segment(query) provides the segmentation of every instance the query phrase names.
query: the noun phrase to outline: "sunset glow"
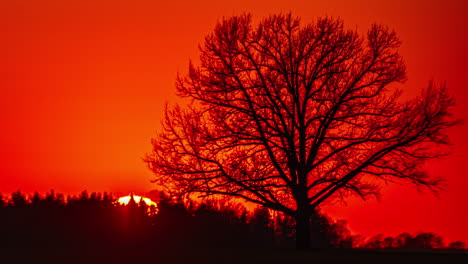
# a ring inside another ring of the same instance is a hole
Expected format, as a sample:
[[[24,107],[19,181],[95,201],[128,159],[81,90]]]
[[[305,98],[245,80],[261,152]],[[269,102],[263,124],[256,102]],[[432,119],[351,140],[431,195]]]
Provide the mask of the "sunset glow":
[[[136,204],[139,204],[141,200],[148,206],[147,212],[149,215],[153,215],[158,213],[158,208],[157,203],[146,197],[138,196],[134,195],[133,198]],[[124,196],[119,198],[118,198],[116,202],[121,205],[128,205],[132,198],[132,196]]]
[[[146,205],[151,206],[157,207],[157,203],[156,203],[150,199],[145,197],[137,196],[133,196],[134,201],[139,204],[142,198],[144,203],[145,202]],[[132,197],[132,196],[123,196],[125,197],[120,197],[117,201],[119,204],[126,205],[129,203]]]
[[[134,193],[144,194],[159,187],[150,181],[155,178],[143,161],[145,154],[151,151],[151,140],[161,128],[165,103],[181,103],[183,99],[177,98],[174,85],[177,74],[186,74],[190,59],[196,65],[199,61],[199,46],[221,18],[244,12],[252,13],[254,22],[271,14],[291,12],[307,23],[320,16],[340,17],[348,29],[366,32],[372,23],[382,23],[395,31],[402,43],[399,51],[404,59],[408,80],[397,87],[402,88],[404,98],[413,97],[432,79],[437,83],[446,83],[449,92],[455,99],[454,115],[459,119],[468,119],[468,71],[466,65],[468,61],[467,4],[463,1],[422,0],[408,1],[394,0],[332,1],[304,0],[218,1],[213,0],[165,2],[150,0],[122,1],[103,0],[99,1],[37,1],[0,1],[0,25],[4,41],[0,42],[0,125],[0,194],[6,196],[19,189],[28,194],[36,191],[43,193],[51,189],[72,196],[84,191],[127,194]],[[450,155],[425,165],[431,175],[446,178],[444,190],[436,196],[425,190],[421,191],[409,185],[389,183],[382,184],[379,199],[362,200],[358,197],[351,197],[342,203],[328,202],[323,205],[322,210],[335,219],[347,219],[351,231],[363,236],[394,235],[404,232],[430,231],[441,235],[448,241],[460,240],[468,242],[467,178],[466,167],[468,156],[467,125],[461,125],[448,132],[453,145]],[[149,206],[157,207],[157,203],[144,196],[133,196],[137,204],[142,200]],[[123,196],[115,202],[127,205],[132,196]]]

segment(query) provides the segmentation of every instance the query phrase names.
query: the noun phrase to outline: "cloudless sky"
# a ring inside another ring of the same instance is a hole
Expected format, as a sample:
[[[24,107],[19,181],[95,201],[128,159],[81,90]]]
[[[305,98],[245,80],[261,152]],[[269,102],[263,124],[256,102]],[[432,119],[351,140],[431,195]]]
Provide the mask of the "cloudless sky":
[[[145,192],[155,188],[150,182],[151,174],[142,161],[143,155],[151,150],[150,140],[159,128],[165,101],[176,102],[174,83],[177,72],[184,72],[190,59],[198,60],[198,46],[221,18],[250,11],[257,20],[269,14],[291,11],[306,23],[325,15],[342,18],[347,26],[365,32],[373,22],[382,23],[396,30],[403,44],[400,50],[406,62],[409,80],[404,84],[405,96],[415,96],[432,78],[437,82],[445,81],[457,103],[455,113],[457,117],[466,120],[468,109],[466,99],[468,95],[467,4],[462,0],[422,0],[408,1],[398,0],[326,1],[298,0],[236,1],[202,0],[197,1],[119,0],[91,0],[71,1],[49,0],[0,1],[0,192],[5,194],[20,189],[26,192],[44,192],[52,188],[59,192],[77,193],[85,189],[92,191],[110,191],[116,193]],[[368,236],[380,233],[395,235],[402,232],[431,231],[443,235],[448,241],[461,240],[468,242],[468,193],[466,124],[450,130],[453,146],[452,156],[432,162],[427,166],[432,174],[445,176],[447,180],[446,192],[442,192],[439,199],[428,192],[420,192],[412,186],[394,185],[383,186],[381,200],[362,201],[351,197],[345,205],[340,203],[325,205],[324,210],[334,217],[348,219],[352,231]]]

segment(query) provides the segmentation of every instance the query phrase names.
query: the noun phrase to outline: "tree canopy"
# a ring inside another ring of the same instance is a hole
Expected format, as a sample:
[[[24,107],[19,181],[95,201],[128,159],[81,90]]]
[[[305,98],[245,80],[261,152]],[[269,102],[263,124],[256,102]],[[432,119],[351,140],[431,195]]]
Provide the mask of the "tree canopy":
[[[402,99],[402,83],[407,79],[404,61],[398,51],[400,43],[395,32],[382,25],[372,25],[365,36],[346,28],[341,20],[327,17],[305,24],[291,14],[272,15],[255,24],[249,14],[222,19],[200,47],[200,65],[189,64],[188,73],[178,76],[176,84],[178,95],[187,99],[188,104],[166,107],[162,130],[152,141],[153,151],[144,158],[155,177],[154,181],[174,192],[204,196],[219,195],[240,198],[296,218],[298,247],[309,246],[307,223],[313,210],[330,196],[343,198],[353,194],[365,197],[378,194],[380,181],[406,181],[435,190],[439,186],[441,179],[428,174],[423,167],[425,161],[446,154],[441,147],[448,144],[447,129],[458,122],[451,117],[452,100],[445,86],[438,87],[431,82],[418,97],[407,100]]]

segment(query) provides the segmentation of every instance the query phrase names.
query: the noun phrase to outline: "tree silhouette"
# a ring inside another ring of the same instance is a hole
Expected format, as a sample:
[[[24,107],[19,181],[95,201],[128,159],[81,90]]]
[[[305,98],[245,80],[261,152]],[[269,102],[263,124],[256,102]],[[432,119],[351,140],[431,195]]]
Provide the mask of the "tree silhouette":
[[[465,243],[461,241],[454,241],[456,242],[451,242],[448,246],[448,248],[453,249],[465,249]]]
[[[400,43],[395,32],[381,25],[373,25],[365,36],[345,28],[342,21],[331,18],[321,18],[312,23],[303,25],[299,18],[288,14],[270,16],[254,26],[250,15],[233,16],[219,22],[200,48],[200,66],[190,63],[188,73],[177,78],[176,87],[179,96],[187,99],[187,106],[166,107],[162,131],[152,141],[153,151],[144,158],[155,175],[155,182],[178,194],[197,194],[203,197],[217,195],[240,198],[296,218],[296,248],[307,248],[310,244],[309,220],[314,209],[331,196],[339,199],[355,194],[363,198],[378,194],[378,181],[405,180],[436,191],[442,179],[429,176],[422,167],[426,160],[445,154],[439,146],[448,144],[446,130],[458,122],[451,119],[452,98],[448,95],[445,86],[439,88],[430,83],[417,98],[404,101],[400,96],[402,91],[396,84],[404,82],[406,78],[404,62],[398,52]]]
[[[7,203],[4,199],[4,197],[0,192],[0,207],[5,207],[3,206],[7,205]]]
[[[441,249],[445,248],[454,249],[463,249],[464,247],[463,242],[458,241],[450,243],[446,246],[443,241],[442,237],[434,233],[430,232],[420,232],[412,235],[406,232],[400,234],[395,237],[385,237],[381,234],[375,236],[370,238],[359,246],[364,248],[381,249],[393,248],[396,249],[417,250],[426,249]]]
[[[26,207],[28,203],[26,196],[20,190],[16,190],[18,191],[12,193],[10,203],[10,205],[15,206],[19,208],[24,207]]]

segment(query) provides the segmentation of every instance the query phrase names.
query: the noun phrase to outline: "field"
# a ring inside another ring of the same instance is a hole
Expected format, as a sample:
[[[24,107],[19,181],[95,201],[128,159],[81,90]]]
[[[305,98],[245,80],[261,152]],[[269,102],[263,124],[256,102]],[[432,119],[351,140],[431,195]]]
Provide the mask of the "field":
[[[105,248],[65,248],[38,248],[32,249],[4,248],[0,250],[2,256],[0,263],[207,263],[283,263],[393,263],[397,264],[408,263],[468,263],[468,252],[462,251],[401,252],[358,250],[320,250],[298,251],[291,249],[280,249],[276,250],[268,249],[261,250],[216,248],[206,249],[166,249],[135,248],[129,247]]]

